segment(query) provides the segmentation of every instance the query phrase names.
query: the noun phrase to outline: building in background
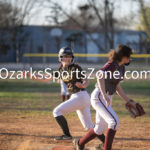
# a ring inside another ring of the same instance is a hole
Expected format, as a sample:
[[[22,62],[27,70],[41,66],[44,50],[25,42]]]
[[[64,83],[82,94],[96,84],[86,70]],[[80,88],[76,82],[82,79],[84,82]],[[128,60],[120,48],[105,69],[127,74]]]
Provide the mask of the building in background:
[[[25,52],[26,53],[58,53],[59,49],[62,47],[67,46],[71,46],[74,50],[75,53],[88,53],[93,54],[102,53],[106,53],[110,50],[109,46],[106,50],[102,51],[98,48],[95,42],[99,42],[100,46],[104,48],[104,36],[101,32],[93,33],[87,33],[80,30],[74,30],[62,28],[59,29],[62,33],[58,36],[54,36],[51,31],[57,28],[58,29],[58,27],[33,26],[24,26],[23,29],[22,33],[27,36],[25,36],[20,40],[21,35],[20,33],[20,37],[17,37],[18,45],[22,45],[17,47],[16,47],[18,51],[19,55],[19,62],[30,63],[43,63],[56,62],[59,60],[54,57],[24,57]],[[149,51],[145,51],[143,42],[146,38],[146,33],[142,31],[124,30],[117,30],[114,34],[114,42],[113,44],[115,49],[118,44],[126,44],[130,46],[134,51],[136,53],[144,53]],[[10,40],[10,35],[6,32],[4,37],[3,38],[1,49],[5,50],[0,52],[0,62],[15,62],[16,60],[16,51],[12,45],[12,43]],[[94,58],[90,57],[88,58],[84,58],[80,57],[82,58],[75,58],[79,60],[77,61],[84,62],[98,62],[100,58]]]

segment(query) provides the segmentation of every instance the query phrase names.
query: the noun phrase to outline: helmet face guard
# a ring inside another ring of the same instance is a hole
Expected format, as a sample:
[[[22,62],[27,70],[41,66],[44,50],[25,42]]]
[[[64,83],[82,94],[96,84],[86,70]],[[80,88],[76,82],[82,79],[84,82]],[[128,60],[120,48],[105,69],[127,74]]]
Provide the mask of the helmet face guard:
[[[58,57],[59,57],[59,62],[61,62],[63,57],[63,56],[68,55],[72,56],[72,63],[74,60],[73,50],[72,49],[68,47],[65,47],[60,49]]]

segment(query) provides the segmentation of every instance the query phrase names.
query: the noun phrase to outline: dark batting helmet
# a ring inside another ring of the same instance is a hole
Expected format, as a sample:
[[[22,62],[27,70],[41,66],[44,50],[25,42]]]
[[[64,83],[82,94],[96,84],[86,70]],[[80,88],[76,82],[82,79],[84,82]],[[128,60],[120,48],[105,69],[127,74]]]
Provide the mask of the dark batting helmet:
[[[62,61],[60,60],[64,57],[63,56],[67,55],[71,55],[72,57],[72,62],[74,60],[74,56],[73,51],[70,47],[64,47],[60,49],[58,56],[60,62]]]

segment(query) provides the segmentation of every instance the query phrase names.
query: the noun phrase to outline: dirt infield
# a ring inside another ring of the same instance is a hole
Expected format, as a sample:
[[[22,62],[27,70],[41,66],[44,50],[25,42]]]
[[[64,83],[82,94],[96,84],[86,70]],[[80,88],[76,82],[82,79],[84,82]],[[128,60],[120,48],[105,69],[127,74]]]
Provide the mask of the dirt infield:
[[[72,141],[64,142],[58,142],[54,141],[55,137],[62,134],[62,133],[58,125],[52,116],[52,112],[55,107],[61,102],[60,97],[60,88],[59,84],[53,84],[53,86],[49,84],[40,83],[29,80],[14,80],[8,81],[0,80],[0,150],[53,150],[73,149]],[[146,112],[145,116],[140,118],[134,119],[131,118],[128,113],[124,106],[124,101],[120,100],[120,98],[116,96],[113,97],[113,108],[119,116],[120,120],[120,125],[113,144],[113,150],[150,150],[150,98],[150,94],[149,90],[150,80],[139,80],[133,81],[127,81],[122,83],[123,88],[128,95],[128,96],[132,98],[141,104],[144,108]],[[83,128],[76,114],[77,113],[68,113],[66,116],[68,121],[72,136],[75,137],[83,136],[86,133]],[[95,145],[99,144],[99,139],[95,139],[89,143],[85,146],[92,150]],[[94,86],[96,81],[91,81],[90,85],[87,90],[90,94],[94,88]],[[95,122],[95,111],[91,108],[92,119],[93,117],[93,122]]]
[[[58,142],[54,141],[54,137],[60,135],[61,135],[61,131],[53,118],[54,117],[46,116],[47,115],[40,116],[36,115],[34,116],[12,115],[8,115],[4,114],[6,115],[0,115],[0,150],[73,150],[72,145],[72,141],[64,142]],[[146,117],[141,118],[137,118],[136,120],[129,117],[126,117],[120,120],[120,126],[113,144],[113,150],[149,150],[150,146],[150,120]],[[67,116],[72,135],[75,137],[78,137],[83,135],[86,133],[83,129],[77,117],[73,116]],[[99,143],[98,139],[96,139],[85,145],[91,149],[94,149],[90,147],[93,147]],[[68,147],[63,147],[66,146]]]

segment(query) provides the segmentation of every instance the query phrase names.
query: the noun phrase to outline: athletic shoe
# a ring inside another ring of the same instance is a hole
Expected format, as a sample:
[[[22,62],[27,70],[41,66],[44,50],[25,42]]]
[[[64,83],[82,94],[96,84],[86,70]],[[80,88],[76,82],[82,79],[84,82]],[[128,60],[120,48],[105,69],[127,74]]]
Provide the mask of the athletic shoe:
[[[59,136],[54,139],[54,140],[58,141],[56,140],[72,140],[72,136],[62,135],[63,136]]]
[[[74,139],[73,143],[76,149],[77,150],[84,150],[84,146],[80,146],[79,143],[79,139]]]

